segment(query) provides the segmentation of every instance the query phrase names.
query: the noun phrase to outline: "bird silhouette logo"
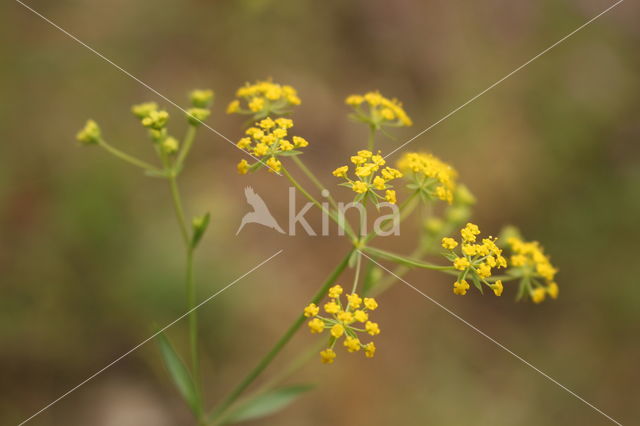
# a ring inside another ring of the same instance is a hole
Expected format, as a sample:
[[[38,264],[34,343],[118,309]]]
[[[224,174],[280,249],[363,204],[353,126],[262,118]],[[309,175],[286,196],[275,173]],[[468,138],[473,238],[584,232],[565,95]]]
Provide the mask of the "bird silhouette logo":
[[[253,223],[260,224],[269,228],[274,229],[280,233],[285,234],[284,230],[279,225],[272,215],[263,199],[254,191],[252,187],[246,187],[244,192],[248,204],[253,207],[253,211],[245,214],[241,221],[241,223],[236,233],[237,236],[239,233],[246,224]]]

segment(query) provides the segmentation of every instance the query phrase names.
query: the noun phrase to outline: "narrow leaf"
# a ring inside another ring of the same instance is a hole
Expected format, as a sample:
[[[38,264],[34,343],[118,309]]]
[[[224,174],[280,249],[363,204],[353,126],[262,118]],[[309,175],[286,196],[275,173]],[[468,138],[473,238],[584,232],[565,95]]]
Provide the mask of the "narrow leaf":
[[[281,410],[290,404],[303,393],[308,391],[313,388],[313,385],[295,385],[277,389],[258,395],[246,402],[231,413],[227,420],[230,423],[235,423],[263,417],[273,414]]]
[[[192,248],[195,248],[201,239],[205,232],[208,226],[210,219],[210,214],[206,213],[205,215],[194,218],[192,222],[193,233],[191,245]]]
[[[162,355],[164,363],[174,384],[185,401],[189,406],[193,413],[197,415],[201,415],[201,404],[199,396],[190,373],[176,352],[165,334],[161,333],[158,338],[158,342]]]

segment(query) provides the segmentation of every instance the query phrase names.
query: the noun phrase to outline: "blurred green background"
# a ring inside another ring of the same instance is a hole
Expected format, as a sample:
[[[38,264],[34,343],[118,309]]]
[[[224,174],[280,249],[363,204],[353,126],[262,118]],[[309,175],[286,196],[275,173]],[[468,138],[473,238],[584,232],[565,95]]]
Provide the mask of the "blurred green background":
[[[0,221],[0,424],[18,423],[150,335],[155,326],[168,323],[184,311],[182,250],[165,181],[148,178],[97,149],[80,149],[73,137],[88,117],[98,120],[108,141],[143,158],[153,159],[150,143],[129,110],[130,104],[159,98],[18,4],[4,1],[1,10]],[[512,302],[516,290],[507,286],[504,297],[453,296],[449,277],[418,270],[407,276],[412,283],[622,423],[640,420],[638,382],[640,289],[635,268],[640,232],[639,101],[638,5],[625,2],[411,144],[411,150],[429,150],[454,165],[479,200],[474,221],[494,235],[506,223],[518,224],[527,237],[541,241],[559,268],[560,299],[539,305]],[[186,92],[197,87],[214,89],[218,98],[209,124],[233,140],[240,137],[242,118],[223,113],[236,88],[245,82],[270,77],[298,88],[303,103],[294,114],[297,133],[312,141],[303,158],[327,185],[337,183],[329,173],[365,143],[366,129],[347,120],[344,96],[373,89],[402,100],[416,125],[396,132],[397,140],[381,140],[381,149],[391,150],[612,4],[608,0],[473,1],[178,1],[33,1],[30,5],[168,97],[186,106]],[[292,381],[319,383],[318,388],[281,413],[253,424],[278,425],[607,424],[608,420],[406,287],[399,284],[381,298],[379,352],[372,361],[342,353],[333,367],[310,363]],[[283,254],[200,309],[207,400],[214,403],[257,361],[294,318],[349,246],[339,237],[286,237],[255,225],[234,236],[241,217],[247,210],[242,188],[252,185],[283,224],[287,216],[287,182],[268,173],[239,177],[234,170],[241,153],[213,133],[203,128],[181,183],[190,216],[212,211],[212,225],[198,254],[196,274],[201,298],[207,297],[282,247]],[[190,425],[189,415],[166,376],[154,344],[149,343],[32,421],[31,425]],[[267,374],[272,374],[314,340],[303,330]],[[414,238],[408,233],[386,244],[408,253]],[[179,111],[167,105],[174,134],[186,126]],[[184,348],[185,322],[171,329],[170,335]]]

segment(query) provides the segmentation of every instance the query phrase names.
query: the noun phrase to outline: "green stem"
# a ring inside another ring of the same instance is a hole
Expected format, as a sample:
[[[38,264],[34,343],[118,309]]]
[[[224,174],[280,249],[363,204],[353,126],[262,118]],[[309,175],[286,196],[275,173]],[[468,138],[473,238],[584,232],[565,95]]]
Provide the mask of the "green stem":
[[[190,125],[186,132],[185,137],[175,163],[175,167],[176,173],[180,173],[182,169],[184,162],[186,158],[189,153],[195,139],[196,132],[197,126]]]
[[[176,214],[183,239],[186,247],[190,247],[190,242],[189,233],[187,227],[185,216],[177,183],[176,175],[171,174],[169,178],[169,182],[172,195],[173,203]]]
[[[375,145],[375,134],[376,130],[374,126],[369,126],[368,146],[368,150],[373,152]]]
[[[189,327],[189,335],[192,375],[197,392],[200,393],[199,376],[198,332],[198,324],[197,313],[194,308],[196,305],[196,296],[195,283],[193,279],[193,255],[194,247],[192,246],[186,221],[176,177],[174,173],[170,173],[169,181],[171,190],[173,203],[176,214],[184,241],[186,250],[186,277],[185,281],[186,291],[187,305],[189,313],[188,317]]]
[[[326,188],[319,180],[311,170],[304,164],[299,155],[297,155],[292,157],[294,162],[298,167],[312,182],[320,191],[325,191],[329,194],[328,199],[332,206],[336,209],[338,208],[337,202],[335,200],[330,194]]]
[[[326,214],[340,227],[355,241],[356,237],[349,224],[345,221],[344,226],[341,224],[339,219],[335,217],[334,213],[328,210],[297,182],[284,166],[282,166],[281,169],[283,173],[296,188],[308,199],[316,206],[322,211]]]
[[[435,265],[398,255],[394,253],[371,247],[366,247],[362,249],[372,255],[389,260],[412,267],[416,267],[424,269],[437,270],[445,271],[446,270],[454,270],[453,266],[447,266]]]
[[[102,139],[99,139],[97,144],[113,155],[123,160],[124,161],[141,168],[152,171],[160,171],[157,168],[131,155],[127,154],[120,150],[112,146]]]
[[[216,418],[223,414],[267,367],[290,340],[306,319],[305,315],[300,315],[266,355],[262,358],[253,370],[230,392],[226,398],[222,400],[209,416],[209,418]],[[347,266],[352,252],[351,250],[329,276],[318,291],[311,300],[310,303],[319,303],[325,295],[328,290],[334,283]]]

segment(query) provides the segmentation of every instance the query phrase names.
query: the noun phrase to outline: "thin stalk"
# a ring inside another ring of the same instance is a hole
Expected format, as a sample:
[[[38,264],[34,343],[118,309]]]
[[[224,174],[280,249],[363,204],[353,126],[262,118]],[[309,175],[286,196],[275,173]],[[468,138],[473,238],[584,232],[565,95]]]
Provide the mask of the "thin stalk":
[[[141,168],[152,171],[160,171],[156,167],[122,151],[112,146],[102,139],[99,139],[97,144],[113,155],[119,158],[124,161]]]
[[[292,157],[293,161],[298,167],[311,181],[320,191],[325,191],[329,194],[328,199],[331,204],[337,211],[338,207],[337,203],[326,188],[319,180],[311,170],[304,164],[299,155],[297,155]]]
[[[369,126],[368,146],[368,150],[371,151],[373,151],[375,146],[375,134],[376,130],[374,126]]]
[[[283,165],[281,169],[283,173],[296,188],[308,199],[317,207],[326,214],[340,227],[355,241],[356,237],[351,228],[345,220],[344,227],[332,212],[328,210],[297,182]]]
[[[226,398],[222,400],[208,417],[215,419],[224,413],[267,367],[291,339],[296,332],[304,322],[306,318],[304,315],[300,315],[292,324],[272,348],[237,386],[230,392]],[[328,290],[334,283],[347,266],[352,252],[351,250],[325,281],[310,302],[317,304],[325,295]]]
[[[189,313],[188,315],[191,364],[192,375],[198,393],[200,393],[199,378],[198,330],[198,325],[197,313],[194,308],[196,305],[196,296],[195,283],[193,279],[193,248],[191,242],[179,191],[176,175],[171,172],[169,180],[173,203],[181,232],[185,244],[186,254],[186,277],[185,281],[187,305]]]
[[[362,259],[362,255],[359,250],[356,253],[357,258],[356,259],[356,266],[354,276],[354,280],[351,293],[354,294],[356,291],[358,285]]]
[[[394,253],[371,247],[364,247],[363,250],[374,256],[385,259],[389,260],[412,267],[415,267],[425,269],[445,271],[448,270],[454,270],[453,266],[434,265],[429,263],[423,262],[419,260],[409,258],[398,255]]]
[[[176,159],[175,166],[176,173],[180,173],[182,169],[184,162],[186,158],[189,153],[195,139],[196,131],[196,126],[190,125],[186,132],[185,137],[180,150]]]
[[[417,204],[414,202],[418,192],[416,191],[411,194],[399,207],[400,214],[399,221],[401,222],[412,213],[415,208]],[[366,244],[372,240],[377,235],[375,231],[372,231],[364,238],[363,243]],[[386,219],[381,225],[382,230],[385,231],[387,230],[387,225],[392,223],[392,219]]]
[[[168,178],[170,186],[174,207],[183,239],[186,247],[190,247],[190,242],[189,233],[187,227],[185,216],[177,183],[176,176],[172,175]]]

